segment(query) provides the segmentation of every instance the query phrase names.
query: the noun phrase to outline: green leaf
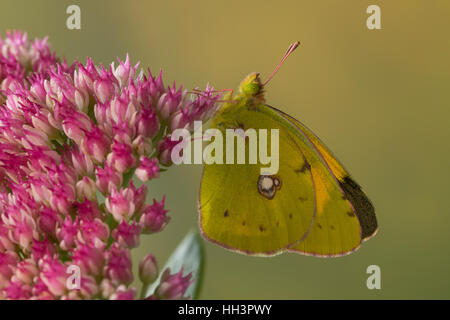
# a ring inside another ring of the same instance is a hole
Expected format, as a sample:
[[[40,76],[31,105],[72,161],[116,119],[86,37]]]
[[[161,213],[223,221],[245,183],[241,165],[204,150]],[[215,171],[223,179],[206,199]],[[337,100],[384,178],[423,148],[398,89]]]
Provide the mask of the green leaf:
[[[192,272],[192,278],[194,281],[188,288],[185,295],[188,296],[195,300],[199,295],[202,282],[204,262],[204,254],[203,241],[200,235],[195,231],[190,231],[181,242],[172,254],[162,269],[158,279],[150,286],[146,292],[145,297],[152,295],[160,283],[161,274],[166,268],[170,268],[172,274],[180,271],[184,265],[184,269],[183,276],[191,272]]]

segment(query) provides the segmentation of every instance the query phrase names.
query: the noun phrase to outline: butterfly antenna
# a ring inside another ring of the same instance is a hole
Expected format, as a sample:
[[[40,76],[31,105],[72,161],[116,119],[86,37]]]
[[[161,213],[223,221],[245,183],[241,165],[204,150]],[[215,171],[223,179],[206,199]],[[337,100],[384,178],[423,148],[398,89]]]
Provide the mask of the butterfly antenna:
[[[194,89],[191,91],[186,92],[189,94],[194,94],[200,96],[201,96],[207,99],[211,99],[211,97],[207,95],[202,91],[198,89]],[[217,93],[219,94],[223,92],[229,91],[233,93],[235,91],[232,89],[223,89],[221,90],[215,90],[210,92],[213,93]],[[216,100],[216,102],[221,103],[237,103],[237,101],[233,100],[222,100],[218,99],[220,100]]]
[[[264,87],[273,77],[278,71],[285,61],[300,44],[300,43],[301,42],[297,41],[296,42],[290,45],[283,57],[279,63],[263,84]]]
[[[220,93],[225,92],[229,91],[227,92],[232,92],[233,94],[234,90],[235,89],[223,89],[219,90],[213,90],[208,92],[215,93]],[[202,90],[198,89],[194,88],[192,92],[189,93],[200,93],[204,92]]]
[[[189,140],[189,142],[192,142],[198,140],[205,140],[203,139],[211,140],[211,138],[215,135],[205,135],[203,134],[202,136],[198,137],[193,137],[191,136]]]

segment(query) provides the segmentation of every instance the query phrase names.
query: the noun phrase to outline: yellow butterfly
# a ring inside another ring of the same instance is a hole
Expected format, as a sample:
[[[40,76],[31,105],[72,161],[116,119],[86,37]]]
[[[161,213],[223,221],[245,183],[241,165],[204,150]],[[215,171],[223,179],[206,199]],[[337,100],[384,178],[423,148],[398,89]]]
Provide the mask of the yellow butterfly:
[[[235,136],[231,139],[242,140],[245,146],[245,163],[205,163],[199,195],[199,222],[203,235],[209,240],[228,249],[246,254],[267,256],[289,251],[309,255],[328,257],[346,255],[358,249],[361,243],[375,234],[377,230],[377,222],[373,206],[360,187],[316,135],[300,122],[283,112],[266,104],[263,91],[264,86],[299,43],[297,42],[290,47],[280,63],[263,85],[258,73],[252,73],[243,80],[239,87],[239,94],[228,93],[225,98],[228,102],[224,103],[210,121],[209,128],[218,129],[225,137],[227,129],[240,129],[245,133],[249,129],[278,129],[279,168],[276,174],[261,174],[262,163],[249,163],[251,149],[248,135]],[[233,145],[233,159],[237,159],[237,146]],[[269,148],[274,144],[271,139],[267,144]]]

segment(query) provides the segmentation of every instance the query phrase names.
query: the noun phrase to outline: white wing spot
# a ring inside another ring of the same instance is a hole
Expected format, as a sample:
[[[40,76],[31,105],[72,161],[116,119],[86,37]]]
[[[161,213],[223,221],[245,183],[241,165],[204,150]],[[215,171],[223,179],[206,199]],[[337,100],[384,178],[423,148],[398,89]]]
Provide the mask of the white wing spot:
[[[268,199],[273,199],[275,195],[277,190],[281,189],[281,182],[279,178],[275,176],[268,176],[261,175],[258,179],[258,192],[263,196]]]
[[[271,190],[274,184],[274,180],[270,177],[266,176],[264,176],[261,181],[261,188],[266,191]]]

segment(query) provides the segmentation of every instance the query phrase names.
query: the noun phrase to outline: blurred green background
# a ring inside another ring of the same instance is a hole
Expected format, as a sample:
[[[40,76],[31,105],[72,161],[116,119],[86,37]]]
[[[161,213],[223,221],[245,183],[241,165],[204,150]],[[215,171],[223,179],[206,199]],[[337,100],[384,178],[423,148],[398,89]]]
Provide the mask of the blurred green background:
[[[32,38],[47,36],[59,56],[85,61],[86,56],[92,56],[95,62],[107,64],[128,52],[132,60],[155,71],[163,68],[166,85],[175,80],[190,89],[210,82],[215,88],[234,88],[248,72],[259,71],[264,79],[270,73],[290,43],[298,39],[303,43],[267,88],[267,102],[284,110],[308,125],[326,142],[364,188],[375,205],[380,227],[379,234],[352,255],[335,259],[325,259],[289,254],[268,258],[254,258],[230,252],[206,242],[207,259],[204,286],[200,299],[248,298],[281,299],[450,298],[449,205],[445,203],[450,191],[449,149],[450,83],[450,1],[444,0],[307,1],[123,1],[1,0],[0,33],[10,29],[26,30]],[[200,180],[201,166],[181,166],[172,168],[149,186],[152,197],[159,199],[166,193],[172,221],[162,233],[144,238],[141,248],[133,252],[136,260],[149,251],[156,255],[162,265],[188,230],[197,227],[197,191]],[[367,30],[366,25],[366,9],[371,3],[381,6],[382,30]],[[82,30],[68,30],[66,9],[71,3],[81,6]],[[373,263],[381,268],[381,290],[368,290],[366,268]]]

